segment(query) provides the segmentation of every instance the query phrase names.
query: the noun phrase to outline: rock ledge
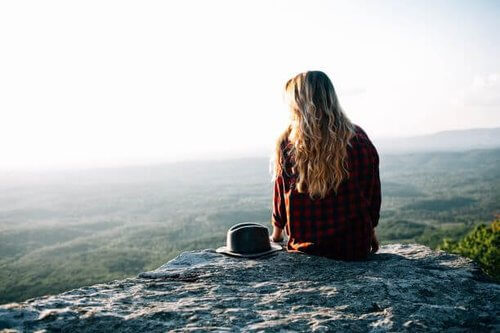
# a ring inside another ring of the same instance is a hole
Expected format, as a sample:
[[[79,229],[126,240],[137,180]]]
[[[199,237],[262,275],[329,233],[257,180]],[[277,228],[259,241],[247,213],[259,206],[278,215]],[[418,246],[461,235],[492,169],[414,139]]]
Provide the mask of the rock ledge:
[[[379,253],[366,262],[345,262],[301,254],[281,252],[268,257],[256,259],[238,259],[215,253],[213,249],[185,252],[154,271],[141,273],[138,277],[76,289],[63,293],[0,306],[0,330],[13,331],[131,331],[245,331],[325,331],[340,330],[381,332],[392,331],[500,331],[499,308],[500,286],[488,281],[469,259],[430,249],[424,246],[393,244],[382,247]]]

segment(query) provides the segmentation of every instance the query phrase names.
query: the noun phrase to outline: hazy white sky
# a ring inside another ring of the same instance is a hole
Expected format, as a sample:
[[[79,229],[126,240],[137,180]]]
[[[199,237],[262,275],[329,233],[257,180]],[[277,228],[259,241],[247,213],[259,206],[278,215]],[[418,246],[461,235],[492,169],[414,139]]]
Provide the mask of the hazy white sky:
[[[282,99],[283,84],[292,76],[305,70],[323,70],[331,77],[346,113],[372,137],[423,134],[449,129],[500,126],[500,1],[232,1],[25,1],[0,1],[0,169],[39,168],[105,165],[213,156],[242,155],[270,149],[289,118]]]

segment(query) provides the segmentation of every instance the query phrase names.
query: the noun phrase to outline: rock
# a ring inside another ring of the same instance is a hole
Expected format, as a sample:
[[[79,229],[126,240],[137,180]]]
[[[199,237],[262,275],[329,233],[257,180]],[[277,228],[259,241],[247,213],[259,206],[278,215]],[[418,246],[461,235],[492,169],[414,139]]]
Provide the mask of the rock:
[[[36,298],[20,303],[13,303],[0,306],[0,329],[24,331],[51,331],[74,332],[123,331],[127,332],[150,331],[303,331],[324,332],[333,330],[382,332],[391,331],[500,331],[499,306],[500,286],[488,280],[469,259],[439,251],[433,251],[424,246],[394,244],[381,247],[378,254],[363,262],[343,262],[303,254],[280,252],[268,257],[256,259],[231,258],[211,250],[185,252],[154,271],[142,273],[137,277],[72,290],[58,295]]]

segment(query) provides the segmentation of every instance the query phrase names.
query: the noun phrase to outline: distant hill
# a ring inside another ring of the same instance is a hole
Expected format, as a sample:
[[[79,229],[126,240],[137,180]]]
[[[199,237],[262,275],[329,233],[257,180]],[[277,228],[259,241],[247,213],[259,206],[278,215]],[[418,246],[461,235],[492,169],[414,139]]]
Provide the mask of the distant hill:
[[[415,136],[409,137],[381,138],[373,138],[373,142],[381,153],[401,153],[422,152],[445,151],[461,151],[473,149],[488,149],[500,147],[500,128],[476,128],[478,129],[455,130],[443,131],[428,135]]]

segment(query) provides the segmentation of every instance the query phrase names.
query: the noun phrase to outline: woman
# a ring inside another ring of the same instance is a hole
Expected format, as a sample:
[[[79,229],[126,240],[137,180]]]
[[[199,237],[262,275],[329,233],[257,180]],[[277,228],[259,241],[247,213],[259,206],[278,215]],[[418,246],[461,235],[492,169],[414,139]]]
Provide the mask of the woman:
[[[273,227],[272,241],[281,241],[284,228],[288,236],[287,249],[290,252],[300,252],[344,260],[362,260],[378,250],[379,245],[374,230],[378,223],[381,201],[381,189],[379,175],[379,157],[376,149],[362,128],[351,122],[341,109],[332,83],[325,73],[318,71],[311,71],[299,74],[287,82],[285,88],[285,97],[291,113],[291,123],[278,139],[274,158],[273,179],[274,184],[272,221]]]

